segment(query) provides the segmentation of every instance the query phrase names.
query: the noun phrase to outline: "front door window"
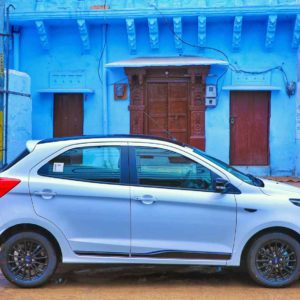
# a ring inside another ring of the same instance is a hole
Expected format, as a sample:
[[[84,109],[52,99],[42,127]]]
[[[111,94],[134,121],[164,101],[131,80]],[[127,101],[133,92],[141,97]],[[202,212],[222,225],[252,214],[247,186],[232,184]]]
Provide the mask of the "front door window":
[[[156,187],[160,187],[182,189],[191,189],[209,191],[214,191],[213,174],[209,169],[182,155],[165,149],[155,148],[139,147],[136,151],[137,176],[139,185]]]

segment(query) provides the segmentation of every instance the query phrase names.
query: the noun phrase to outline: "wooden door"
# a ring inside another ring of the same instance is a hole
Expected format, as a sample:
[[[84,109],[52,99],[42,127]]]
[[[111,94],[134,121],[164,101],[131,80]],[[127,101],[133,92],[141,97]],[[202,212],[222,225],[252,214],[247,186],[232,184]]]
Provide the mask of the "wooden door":
[[[233,165],[269,165],[269,134],[270,104],[270,96],[269,92],[262,92],[231,92],[230,115],[230,163]]]
[[[188,82],[147,82],[147,99],[145,113],[146,111],[145,122],[146,134],[163,137],[173,137],[182,142],[188,143],[189,130],[188,127]]]
[[[152,135],[170,138],[172,136],[181,142],[189,144],[203,150],[205,149],[205,80],[210,67],[206,66],[191,66],[189,67],[171,67],[149,68],[126,68],[125,71],[128,76],[130,87],[130,103],[129,107],[130,113],[130,132],[133,134],[141,134]]]
[[[54,134],[53,132],[54,137],[79,136],[83,135],[83,94],[55,94],[54,97]]]

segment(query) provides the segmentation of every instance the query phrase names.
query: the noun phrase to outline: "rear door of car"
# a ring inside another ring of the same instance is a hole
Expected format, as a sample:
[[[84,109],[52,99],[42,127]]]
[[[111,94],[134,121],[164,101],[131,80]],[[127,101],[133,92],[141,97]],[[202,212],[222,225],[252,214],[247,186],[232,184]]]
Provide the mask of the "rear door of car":
[[[73,250],[80,255],[125,256],[129,256],[130,244],[130,195],[128,183],[128,156],[126,143],[111,143],[97,144],[93,143],[76,145],[63,149],[37,165],[30,171],[30,192],[35,210],[38,215],[48,220],[60,228],[68,240]]]

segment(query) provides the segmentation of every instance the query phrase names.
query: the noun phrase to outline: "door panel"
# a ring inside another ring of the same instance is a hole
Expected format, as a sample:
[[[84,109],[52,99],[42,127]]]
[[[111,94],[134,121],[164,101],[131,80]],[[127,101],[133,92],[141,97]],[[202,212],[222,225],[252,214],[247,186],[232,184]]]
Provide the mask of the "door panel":
[[[83,135],[83,94],[54,94],[54,137],[79,136]]]
[[[230,140],[231,138],[230,149],[230,163],[233,165],[269,165],[269,120],[270,116],[269,109],[270,96],[269,92],[231,92],[231,98],[230,121],[231,131]]]
[[[187,109],[188,99],[188,83],[169,83],[168,90],[168,130],[173,134],[171,135],[183,143],[188,143],[188,113]]]
[[[168,137],[167,131],[171,136],[179,140],[179,141],[187,143],[189,134],[188,121],[188,82],[166,82],[162,83],[152,82],[147,82],[147,98],[146,121],[146,134],[164,137]]]
[[[122,148],[122,158],[120,162],[117,152],[118,147],[89,147],[85,146],[69,150],[57,155],[48,162],[44,162],[33,168],[30,174],[30,191],[36,213],[56,225],[65,235],[74,251],[82,254],[87,253],[97,253],[101,255],[129,255],[130,245],[130,195],[129,186],[125,185],[128,167],[128,157],[126,148]],[[81,159],[77,160],[80,155]]]
[[[167,137],[165,130],[167,130],[168,110],[168,101],[167,103],[168,95],[168,83],[148,83],[147,87],[148,101],[148,108],[147,112],[148,116],[146,114],[147,125],[148,131],[147,129],[147,134],[156,136]]]
[[[172,151],[158,154],[155,147],[142,148],[136,147],[136,165],[135,185],[131,187],[131,234],[132,238],[131,245],[131,256],[184,258],[213,259],[229,259],[231,255],[234,241],[236,221],[236,203],[234,195],[214,193],[212,183],[212,179],[216,174],[192,160]],[[131,150],[131,159],[135,156],[132,149]],[[135,163],[131,163],[132,168]]]

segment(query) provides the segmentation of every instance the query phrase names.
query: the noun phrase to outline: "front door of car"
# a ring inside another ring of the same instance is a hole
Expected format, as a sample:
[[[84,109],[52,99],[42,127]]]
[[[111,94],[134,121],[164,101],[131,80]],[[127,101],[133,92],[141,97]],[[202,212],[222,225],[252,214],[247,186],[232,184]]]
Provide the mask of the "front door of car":
[[[93,144],[70,147],[61,151],[32,169],[30,175],[30,191],[36,213],[56,225],[65,235],[74,251],[79,254],[118,255],[129,256],[130,244],[130,196],[128,182],[128,156],[126,144],[122,146],[112,144]]]
[[[236,203],[234,195],[217,193],[214,188],[214,179],[220,177],[226,178],[217,169],[213,171],[204,164],[200,164],[194,156],[183,154],[166,146],[162,148],[153,146],[141,147],[132,145],[130,149],[131,179],[133,184],[131,188],[131,235],[132,239],[131,246],[131,253],[132,257],[168,258],[220,260],[230,259],[233,247],[236,223]]]

